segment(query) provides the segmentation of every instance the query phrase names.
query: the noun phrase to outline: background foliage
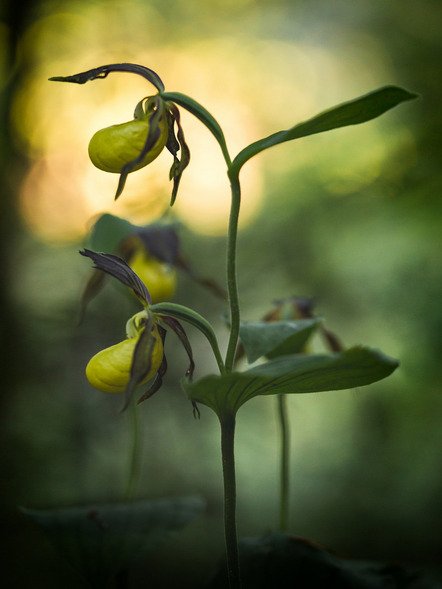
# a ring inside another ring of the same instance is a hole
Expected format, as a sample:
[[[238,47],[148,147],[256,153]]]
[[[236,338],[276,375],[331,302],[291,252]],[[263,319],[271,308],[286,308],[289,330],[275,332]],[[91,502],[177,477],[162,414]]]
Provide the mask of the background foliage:
[[[118,500],[124,486],[128,447],[126,420],[118,414],[120,401],[92,390],[84,378],[84,365],[94,352],[119,340],[135,304],[116,288],[108,287],[92,304],[81,327],[75,326],[80,293],[90,270],[78,253],[94,215],[107,211],[144,224],[156,218],[168,203],[167,161],[137,174],[116,206],[112,202],[116,179],[91,168],[86,151],[88,138],[99,127],[129,119],[136,102],[147,92],[143,81],[117,77],[85,87],[52,86],[46,79],[117,61],[136,61],[158,70],[168,90],[187,93],[206,106],[220,120],[233,153],[262,136],[290,126],[334,104],[391,82],[420,93],[422,98],[364,126],[305,139],[263,153],[244,170],[244,207],[239,245],[240,292],[245,320],[255,320],[268,311],[273,300],[294,294],[317,297],[317,310],[347,345],[365,343],[401,360],[401,368],[389,379],[366,389],[289,398],[293,431],[292,531],[350,556],[414,562],[437,567],[441,550],[442,480],[440,467],[441,427],[440,195],[441,177],[440,45],[441,9],[436,1],[396,0],[390,3],[262,0],[81,1],[4,3],[0,24],[1,158],[1,225],[2,431],[3,514],[9,568],[17,586],[82,586],[33,526],[17,513],[14,506],[45,507]],[[145,433],[145,458],[139,497],[148,499],[198,492],[209,501],[205,516],[155,553],[147,568],[153,586],[160,582],[171,553],[178,564],[165,570],[171,585],[187,569],[189,583],[201,583],[222,552],[220,467],[217,422],[207,409],[198,423],[177,383],[187,360],[177,343],[168,338],[170,366],[164,390],[141,407]],[[183,113],[193,159],[176,206],[185,255],[201,273],[224,280],[224,236],[228,191],[216,145],[207,132]],[[275,407],[272,399],[258,398],[239,413],[237,446],[240,536],[258,535],[276,526],[277,479]],[[198,310],[223,331],[222,304],[182,275],[176,300]],[[190,329],[200,376],[211,369],[209,351],[199,335]],[[133,575],[146,575],[146,562]]]

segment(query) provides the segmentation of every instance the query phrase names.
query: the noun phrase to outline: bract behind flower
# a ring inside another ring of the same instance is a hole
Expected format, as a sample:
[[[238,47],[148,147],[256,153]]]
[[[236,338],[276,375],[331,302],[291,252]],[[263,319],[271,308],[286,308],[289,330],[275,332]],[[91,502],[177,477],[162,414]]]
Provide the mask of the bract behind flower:
[[[150,255],[145,250],[141,249],[136,250],[129,260],[129,265],[146,286],[150,294],[153,303],[165,301],[171,299],[176,289],[176,271],[174,267],[157,259]]]

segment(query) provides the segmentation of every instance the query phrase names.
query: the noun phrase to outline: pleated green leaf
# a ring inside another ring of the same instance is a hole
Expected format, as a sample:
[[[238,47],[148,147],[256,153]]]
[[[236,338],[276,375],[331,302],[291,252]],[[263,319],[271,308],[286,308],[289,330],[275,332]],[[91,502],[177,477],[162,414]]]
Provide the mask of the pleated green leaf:
[[[224,376],[212,375],[204,377],[193,383],[183,380],[182,384],[190,400],[203,404],[213,409],[220,419],[229,414],[235,414],[242,405],[258,395],[295,394],[348,389],[367,385],[389,376],[398,367],[398,362],[376,350],[357,346],[341,353],[325,354],[301,354],[279,357],[252,368],[244,372],[233,372]]]
[[[317,317],[311,319],[287,320],[268,322],[242,322],[240,326],[240,338],[246,352],[249,363],[252,363],[260,357],[265,356],[272,358],[283,355],[300,353],[321,322]]]

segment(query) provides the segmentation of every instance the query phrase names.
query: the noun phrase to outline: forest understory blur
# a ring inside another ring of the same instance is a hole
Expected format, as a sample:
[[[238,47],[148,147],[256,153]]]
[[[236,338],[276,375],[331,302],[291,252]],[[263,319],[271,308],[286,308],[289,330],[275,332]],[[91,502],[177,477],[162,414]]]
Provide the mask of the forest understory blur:
[[[120,340],[127,317],[138,310],[132,299],[110,282],[94,300],[78,325],[80,295],[90,275],[90,261],[79,255],[94,220],[107,211],[141,225],[157,221],[169,204],[168,158],[129,178],[124,197],[113,203],[117,176],[94,169],[87,156],[88,140],[97,129],[131,118],[135,103],[148,92],[145,80],[119,74],[84,86],[55,84],[47,78],[73,74],[108,63],[139,63],[159,72],[168,90],[185,93],[204,105],[220,121],[233,154],[255,140],[300,122],[325,109],[390,83],[421,95],[373,122],[280,145],[253,159],[244,170],[238,253],[239,291],[244,319],[256,320],[268,313],[275,301],[295,295],[315,298],[316,311],[347,346],[364,343],[400,360],[400,367],[389,379],[357,390],[291,396],[288,400],[292,430],[290,532],[316,541],[347,557],[417,565],[442,576],[441,212],[442,100],[442,5],[434,0],[369,1],[283,0],[40,0],[4,1],[0,8],[0,183],[1,355],[1,502],[3,575],[11,587],[83,587],[82,580],[59,558],[51,543],[19,507],[48,508],[120,501],[124,486],[130,443],[126,414],[119,413],[120,399],[92,390],[83,371],[93,353]],[[186,370],[186,357],[177,340],[167,336],[169,367],[163,389],[140,407],[144,439],[142,471],[136,494],[140,500],[197,495],[205,498],[205,512],[133,568],[133,579],[148,577],[151,587],[200,587],[223,555],[221,460],[217,419],[203,406],[198,421],[178,382]],[[212,136],[185,111],[181,116],[192,158],[172,214],[178,224],[183,254],[198,274],[225,284],[225,236],[230,202],[228,180]],[[276,409],[273,398],[261,397],[239,412],[237,429],[238,529],[240,537],[258,536],[274,529],[277,522],[278,480]],[[226,348],[225,303],[181,272],[174,300],[193,308],[213,322]],[[199,334],[189,327],[198,377],[217,368]]]

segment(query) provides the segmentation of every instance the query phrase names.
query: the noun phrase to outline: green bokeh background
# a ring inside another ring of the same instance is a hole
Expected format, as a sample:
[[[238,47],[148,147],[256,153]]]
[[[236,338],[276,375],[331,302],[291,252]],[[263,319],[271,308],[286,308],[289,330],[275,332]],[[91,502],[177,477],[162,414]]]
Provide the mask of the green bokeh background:
[[[16,506],[47,507],[120,500],[124,486],[129,448],[128,418],[117,413],[121,400],[94,392],[84,379],[84,366],[95,351],[119,340],[126,319],[138,309],[119,289],[107,288],[92,304],[82,325],[77,327],[78,299],[90,268],[77,253],[84,241],[52,246],[33,233],[18,212],[18,195],[33,155],[22,148],[11,119],[16,94],[52,52],[67,66],[78,50],[87,53],[88,35],[80,49],[75,44],[76,27],[46,35],[28,35],[33,24],[58,12],[86,20],[95,61],[85,67],[134,59],[137,46],[167,47],[179,68],[181,49],[198,41],[204,46],[231,43],[237,53],[237,62],[227,50],[228,62],[212,62],[213,70],[220,69],[219,92],[230,81],[225,72],[241,72],[241,84],[247,87],[249,67],[253,89],[262,84],[266,110],[255,93],[243,106],[249,118],[256,114],[262,135],[294,124],[291,100],[302,95],[308,76],[297,82],[297,60],[274,64],[283,77],[279,86],[268,69],[271,53],[262,70],[254,51],[258,43],[293,45],[300,43],[319,49],[342,68],[331,75],[325,60],[314,73],[316,100],[322,109],[390,82],[419,93],[421,97],[374,122],[275,148],[260,158],[264,197],[252,221],[242,229],[239,240],[239,283],[244,319],[257,319],[269,310],[273,300],[295,294],[316,297],[318,312],[347,345],[365,343],[401,360],[401,368],[387,381],[359,390],[289,398],[292,438],[291,530],[351,557],[399,561],[439,568],[442,548],[441,323],[441,73],[440,69],[442,10],[438,1],[396,0],[387,3],[268,0],[75,1],[67,2],[3,2],[0,25],[1,59],[1,287],[2,431],[2,515],[7,564],[3,571],[14,587],[82,587],[82,581],[61,561],[43,535],[16,510]],[[199,493],[207,499],[207,513],[132,571],[134,586],[200,586],[223,553],[221,472],[218,423],[206,408],[197,422],[177,382],[186,368],[186,357],[178,343],[168,336],[169,370],[163,390],[141,407],[144,435],[144,466],[137,496],[144,499]],[[276,528],[278,513],[278,442],[275,403],[269,398],[255,399],[238,414],[237,453],[238,483],[238,527],[240,536],[258,535]],[[181,227],[184,254],[202,274],[224,281],[225,238],[206,235]],[[175,301],[194,307],[216,325],[224,346],[223,304],[182,275]],[[189,327],[200,376],[216,368],[204,341]],[[192,75],[179,70],[187,88],[171,88],[192,94]],[[73,74],[74,70],[50,72],[54,75]]]

